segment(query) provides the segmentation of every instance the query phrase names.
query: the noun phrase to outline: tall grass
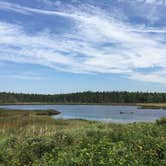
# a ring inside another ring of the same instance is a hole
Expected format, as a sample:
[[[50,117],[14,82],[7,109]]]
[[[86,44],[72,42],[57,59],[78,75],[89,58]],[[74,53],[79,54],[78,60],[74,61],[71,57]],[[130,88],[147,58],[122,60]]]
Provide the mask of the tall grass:
[[[25,115],[23,111],[15,114],[3,117],[2,112],[0,118],[0,165],[11,166],[22,166],[26,165],[41,166],[98,166],[121,166],[142,166],[146,165],[153,166],[166,166],[166,127],[162,120],[155,123],[148,123],[118,124],[104,123],[81,120],[55,120],[45,115],[37,115],[31,112],[29,115]]]

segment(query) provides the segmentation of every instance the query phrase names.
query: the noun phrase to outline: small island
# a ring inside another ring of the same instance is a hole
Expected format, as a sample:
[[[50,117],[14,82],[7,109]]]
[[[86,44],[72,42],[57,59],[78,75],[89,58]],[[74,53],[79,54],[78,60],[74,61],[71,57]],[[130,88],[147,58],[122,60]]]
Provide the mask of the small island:
[[[12,117],[12,116],[16,117],[19,116],[17,117],[24,116],[51,116],[60,114],[61,113],[57,111],[52,109],[44,110],[20,110],[16,109],[18,110],[10,109],[12,110],[6,109],[0,109],[0,118],[5,117]]]

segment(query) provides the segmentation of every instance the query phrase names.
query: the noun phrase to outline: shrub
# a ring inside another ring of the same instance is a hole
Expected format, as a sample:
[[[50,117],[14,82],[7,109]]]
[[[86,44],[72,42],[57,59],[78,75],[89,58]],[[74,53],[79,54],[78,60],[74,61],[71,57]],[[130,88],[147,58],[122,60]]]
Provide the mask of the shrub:
[[[166,125],[166,117],[163,117],[158,120],[155,122],[159,125]]]

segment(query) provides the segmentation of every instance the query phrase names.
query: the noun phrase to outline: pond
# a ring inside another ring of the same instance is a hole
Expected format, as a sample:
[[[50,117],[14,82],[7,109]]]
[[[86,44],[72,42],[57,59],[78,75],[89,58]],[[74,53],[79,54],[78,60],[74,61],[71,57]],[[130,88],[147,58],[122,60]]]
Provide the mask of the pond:
[[[50,109],[54,109],[60,112],[62,112],[58,115],[54,116],[54,118],[59,119],[80,119],[91,120],[109,122],[123,123],[140,122],[153,122],[161,117],[166,117],[166,110],[158,109],[140,109],[136,106],[113,105],[7,105],[5,106],[0,106],[0,108],[19,109],[31,110],[34,109],[43,109],[41,110]]]

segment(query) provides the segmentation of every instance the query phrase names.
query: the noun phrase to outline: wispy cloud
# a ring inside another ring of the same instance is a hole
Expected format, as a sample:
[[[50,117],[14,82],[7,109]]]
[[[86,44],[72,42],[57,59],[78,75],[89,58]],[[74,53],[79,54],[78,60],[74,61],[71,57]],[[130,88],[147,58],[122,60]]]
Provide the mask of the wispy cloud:
[[[166,4],[166,0],[138,0],[136,1],[140,1],[151,4],[164,4],[165,5]]]
[[[37,81],[45,79],[43,78],[44,77],[39,75],[39,74],[31,72],[21,72],[17,73],[12,73],[0,74],[0,78],[12,78],[22,80],[32,80]]]
[[[49,6],[60,6],[62,3],[62,1],[58,0],[54,1],[48,0],[37,0],[38,2],[43,3]]]
[[[161,5],[165,5],[166,4],[166,0],[119,0],[120,2],[123,1],[135,2],[144,3],[150,4]]]
[[[72,7],[72,8],[60,11],[54,11],[30,8],[3,2],[0,3],[0,8],[4,10],[10,10],[24,14],[31,13],[47,15],[56,15],[70,19],[74,24],[73,29],[64,34],[54,34],[47,32],[41,32],[35,35],[27,34],[22,26],[15,25],[10,23],[0,22],[0,61],[12,61],[20,63],[27,63],[38,64],[58,70],[77,73],[116,73],[124,75],[126,78],[138,80],[162,83],[166,83],[166,81],[163,77],[164,73],[156,72],[155,67],[161,68],[166,74],[166,47],[165,43],[166,41],[165,37],[166,29],[156,29],[152,27],[140,27],[132,25],[130,23],[115,19],[114,17],[102,9],[88,5],[83,5],[77,8]],[[151,72],[138,72],[137,69],[143,69],[153,68]],[[160,34],[159,36],[155,34]]]
[[[28,14],[28,13],[25,9],[21,9],[23,8],[19,5],[16,5],[11,3],[5,2],[0,2],[0,9],[3,10],[10,10],[16,12],[18,12],[24,14]]]

